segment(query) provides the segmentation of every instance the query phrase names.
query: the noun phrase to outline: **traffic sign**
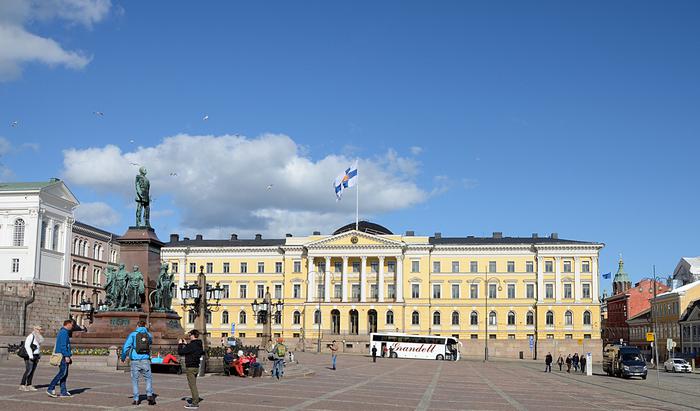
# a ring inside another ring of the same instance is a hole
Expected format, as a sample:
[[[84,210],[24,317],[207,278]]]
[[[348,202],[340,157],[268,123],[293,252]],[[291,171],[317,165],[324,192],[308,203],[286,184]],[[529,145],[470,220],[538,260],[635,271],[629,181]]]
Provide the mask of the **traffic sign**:
[[[533,336],[529,336],[529,347],[532,352],[534,345],[534,338]]]
[[[647,332],[646,335],[646,340],[647,342],[651,342],[655,341],[654,334],[653,332]]]

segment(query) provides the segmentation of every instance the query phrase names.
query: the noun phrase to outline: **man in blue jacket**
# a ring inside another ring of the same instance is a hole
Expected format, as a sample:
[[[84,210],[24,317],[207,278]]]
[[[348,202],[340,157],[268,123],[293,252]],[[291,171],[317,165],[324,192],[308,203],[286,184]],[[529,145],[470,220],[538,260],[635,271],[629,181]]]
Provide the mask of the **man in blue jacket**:
[[[147,330],[145,321],[139,321],[137,328],[127,337],[122,348],[121,361],[124,363],[128,354],[130,359],[132,387],[133,389],[133,401],[132,405],[140,405],[139,381],[139,377],[143,375],[146,385],[147,400],[149,405],[156,405],[152,387],[151,358],[150,351],[150,347],[152,343],[152,334]]]
[[[66,384],[72,353],[70,342],[70,331],[73,326],[73,320],[65,320],[62,327],[57,334],[54,352],[63,356],[59,366],[59,371],[48,386],[47,393],[50,397],[55,398],[59,397],[55,392],[56,385],[60,385],[60,397],[71,397],[72,395],[67,391]]]

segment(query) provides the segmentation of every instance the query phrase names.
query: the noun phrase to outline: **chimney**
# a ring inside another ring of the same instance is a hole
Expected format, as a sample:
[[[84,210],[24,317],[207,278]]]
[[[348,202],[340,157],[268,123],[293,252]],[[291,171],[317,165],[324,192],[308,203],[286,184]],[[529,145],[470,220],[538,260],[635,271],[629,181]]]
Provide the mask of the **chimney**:
[[[312,235],[321,235],[320,231],[313,231]]]
[[[413,230],[408,230],[405,232],[405,236],[414,236],[415,234]]]
[[[550,237],[552,238],[550,239],[558,239],[559,237],[558,238],[558,233],[554,232],[552,232]]]
[[[499,239],[503,238],[502,232],[493,232],[492,234],[492,238],[497,239]]]
[[[179,234],[170,234],[170,242],[178,242],[179,240]]]
[[[238,237],[236,233],[232,233],[230,236],[230,239],[231,241],[239,239],[238,238]]]
[[[51,178],[50,177],[49,182],[55,183],[56,182],[62,181],[58,178],[53,177],[55,178]]]
[[[294,236],[290,233],[286,233],[285,236],[285,237],[289,238]]]
[[[476,237],[473,235],[468,235],[467,238],[468,238],[472,239]]]
[[[537,237],[538,239],[538,233],[532,233],[532,238],[536,239]]]
[[[255,240],[260,240],[262,239],[262,235],[260,234],[255,234]]]
[[[184,237],[183,239],[184,241],[188,241],[191,239],[188,237]]]
[[[435,232],[434,234],[434,238],[439,239],[441,238],[441,232]]]
[[[195,238],[197,240],[203,240],[203,238],[202,234],[197,234]]]

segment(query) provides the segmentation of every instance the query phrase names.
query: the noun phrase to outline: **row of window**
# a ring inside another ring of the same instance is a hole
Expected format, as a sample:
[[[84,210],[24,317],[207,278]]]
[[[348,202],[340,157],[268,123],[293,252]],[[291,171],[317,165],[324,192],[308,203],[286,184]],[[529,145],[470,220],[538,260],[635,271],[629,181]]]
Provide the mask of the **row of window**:
[[[73,242],[73,246],[72,253],[78,255],[104,261],[104,248],[102,244],[95,242],[92,247],[92,253],[90,256],[90,245],[89,240],[82,238],[74,238]],[[109,261],[113,263],[117,263],[118,258],[118,254],[116,250],[110,250]]]
[[[87,266],[82,264],[73,264],[71,272],[71,282],[76,283],[87,284]],[[93,267],[92,276],[92,285],[99,286],[101,285],[101,277],[102,269],[98,267]]]
[[[42,221],[41,230],[41,247],[45,249],[51,249],[58,252],[59,247],[60,225],[57,224],[53,226],[52,235],[50,239],[48,237],[48,221]],[[49,240],[51,240],[50,244]]]
[[[488,298],[498,298],[499,288],[502,288],[498,283],[490,283],[488,286]],[[563,286],[563,299],[569,299],[573,298],[573,284],[566,282],[562,284]],[[591,298],[591,283],[581,283],[581,298],[587,299]],[[518,298],[516,294],[516,284],[511,283],[506,285],[506,295],[508,299],[513,299]],[[535,298],[535,283],[529,283],[525,285],[525,298],[531,299]],[[469,298],[474,299],[479,298],[479,284],[469,284]],[[554,283],[545,283],[545,299],[554,299]],[[461,298],[460,291],[461,289],[460,284],[451,284],[451,299],[457,299]],[[433,284],[432,299],[438,299],[442,298],[442,284]],[[420,284],[414,282],[411,286],[412,298],[420,298]]]
[[[571,273],[573,261],[564,259],[562,268],[564,273]],[[494,273],[499,272],[497,261],[488,261],[488,272]],[[512,273],[516,272],[516,261],[506,261],[506,272]],[[581,262],[581,272],[586,273],[591,273],[590,261],[585,260]],[[420,272],[420,260],[411,260],[411,272],[417,273]],[[544,271],[549,273],[554,272],[554,261],[544,261]],[[433,273],[442,273],[442,261],[433,261]],[[460,261],[451,261],[451,273],[460,273]],[[469,273],[478,273],[478,261],[471,261],[469,264]],[[534,272],[534,261],[526,261],[524,271],[529,273]]]

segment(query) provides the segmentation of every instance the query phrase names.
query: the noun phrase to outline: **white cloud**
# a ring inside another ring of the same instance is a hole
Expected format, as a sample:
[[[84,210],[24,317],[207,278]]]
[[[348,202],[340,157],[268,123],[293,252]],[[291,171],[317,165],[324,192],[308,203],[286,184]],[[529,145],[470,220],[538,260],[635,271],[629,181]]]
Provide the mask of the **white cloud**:
[[[12,145],[9,140],[5,138],[0,136],[0,156],[4,155],[8,153],[12,150]]]
[[[70,24],[80,24],[88,28],[100,21],[108,14],[111,4],[109,0],[2,0],[0,4],[0,82],[15,79],[21,74],[22,66],[27,63],[36,62],[53,66],[60,65],[73,69],[82,69],[92,60],[82,52],[66,50],[57,41],[31,33],[26,27],[27,23],[37,21],[44,22],[56,19],[62,20]]]
[[[410,148],[410,152],[414,155],[418,155],[422,153],[423,149],[422,147],[416,146],[411,146]]]
[[[86,186],[105,193],[118,193],[129,199],[133,198],[133,181],[138,167],[129,164],[137,163],[147,167],[153,197],[169,196],[182,218],[180,225],[184,230],[227,230],[240,233],[258,232],[279,235],[289,232],[302,233],[327,229],[345,224],[354,218],[354,192],[348,192],[342,201],[336,203],[332,184],[334,177],[348,166],[353,159],[340,155],[330,155],[315,161],[302,154],[301,147],[288,136],[266,134],[255,138],[228,135],[220,136],[201,136],[179,135],[166,138],[155,147],[140,147],[132,152],[123,152],[114,145],[97,148],[65,150],[63,177],[71,184]],[[364,218],[412,206],[428,199],[428,193],[418,187],[412,179],[420,170],[417,162],[399,156],[390,149],[386,154],[370,158],[360,158],[358,167],[360,182],[360,214]]]
[[[80,204],[76,209],[75,214],[77,220],[85,223],[99,227],[102,227],[114,225],[120,222],[121,218],[120,214],[109,205],[103,202],[89,202]]]

